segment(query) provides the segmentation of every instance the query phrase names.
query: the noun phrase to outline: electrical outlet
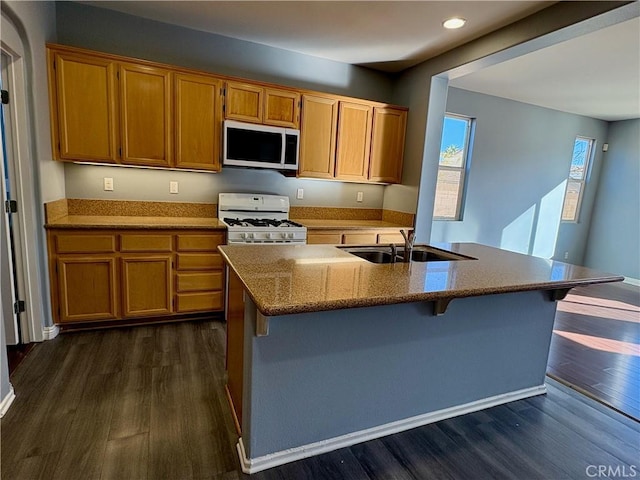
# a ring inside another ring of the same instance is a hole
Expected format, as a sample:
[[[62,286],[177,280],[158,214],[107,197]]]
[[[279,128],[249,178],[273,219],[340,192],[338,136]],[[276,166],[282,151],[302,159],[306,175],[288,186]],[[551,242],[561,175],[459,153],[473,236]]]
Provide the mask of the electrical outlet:
[[[173,194],[177,194],[179,193],[178,186],[178,182],[176,181],[170,181],[170,186],[169,193]]]
[[[363,192],[357,192],[357,202],[363,202]]]
[[[113,178],[109,177],[104,177],[103,180],[103,187],[104,191],[113,191],[114,189],[114,185]]]
[[[564,253],[564,259],[567,260],[569,255],[569,252],[567,251],[565,252]]]
[[[297,190],[296,197],[298,199],[303,199],[304,197],[304,190],[302,188],[298,188]]]

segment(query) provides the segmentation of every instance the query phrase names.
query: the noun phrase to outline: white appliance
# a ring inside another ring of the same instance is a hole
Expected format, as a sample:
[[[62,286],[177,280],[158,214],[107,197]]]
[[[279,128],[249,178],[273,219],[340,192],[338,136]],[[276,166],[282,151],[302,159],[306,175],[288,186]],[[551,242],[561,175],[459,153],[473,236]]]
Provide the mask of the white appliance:
[[[220,193],[218,204],[218,218],[228,227],[227,244],[306,244],[306,227],[288,219],[290,207],[288,196],[257,194],[235,193]]]
[[[297,170],[298,166],[300,130],[254,124],[229,120],[225,120],[223,131],[223,166],[236,166],[258,168],[266,168],[284,170]]]

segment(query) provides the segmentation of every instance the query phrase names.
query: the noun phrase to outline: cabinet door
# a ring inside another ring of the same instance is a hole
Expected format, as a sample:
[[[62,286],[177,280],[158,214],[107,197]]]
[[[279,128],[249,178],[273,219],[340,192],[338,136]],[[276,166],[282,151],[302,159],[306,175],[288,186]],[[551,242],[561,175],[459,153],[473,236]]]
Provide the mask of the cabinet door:
[[[176,166],[179,167],[219,171],[220,165],[221,98],[220,93],[221,81],[211,77],[180,74],[176,74],[174,78],[175,86],[175,126]]]
[[[315,233],[307,232],[307,244],[342,244],[342,232],[320,233]]]
[[[228,291],[226,319],[227,323],[226,365],[227,373],[227,390],[233,407],[234,419],[239,434],[242,423],[243,372],[243,359],[244,355],[243,351],[244,341],[244,291],[243,286],[237,275],[231,270],[229,274]]]
[[[328,98],[304,95],[302,99],[302,106],[299,176],[318,178],[333,178],[335,165],[335,155],[338,109],[338,100]]]
[[[372,181],[394,183],[400,183],[402,179],[402,171],[407,111],[390,108],[374,108],[373,125],[369,179]]]
[[[122,279],[123,317],[147,316],[168,314],[172,312],[171,267],[171,255],[157,255],[153,256],[142,255],[138,256],[127,256],[122,258]]]
[[[58,258],[57,264],[58,280],[58,296],[60,312],[59,319],[61,323],[72,322],[81,322],[113,319],[117,318],[116,272],[115,257],[109,256],[74,257],[62,256]]]
[[[347,233],[343,234],[342,239],[342,244],[376,244],[377,237],[375,232],[368,233]]]
[[[340,102],[339,110],[335,178],[345,180],[366,181],[368,176],[372,121],[372,106],[363,104]]]
[[[226,86],[225,111],[225,118],[254,123],[262,123],[263,115],[263,101],[264,89],[256,85],[228,82]]]
[[[270,125],[294,128],[298,129],[299,123],[300,93],[267,88],[265,91],[264,118],[262,123]]]
[[[164,69],[130,64],[121,64],[120,69],[121,92],[120,97],[122,152],[122,162],[127,164],[158,166],[170,166],[172,158],[172,140],[170,132],[172,127],[170,75],[169,71]]]
[[[53,56],[56,88],[55,99],[50,98],[52,111],[57,111],[57,135],[58,155],[60,159],[113,163],[117,161],[115,66],[112,61],[79,54],[57,53]]]

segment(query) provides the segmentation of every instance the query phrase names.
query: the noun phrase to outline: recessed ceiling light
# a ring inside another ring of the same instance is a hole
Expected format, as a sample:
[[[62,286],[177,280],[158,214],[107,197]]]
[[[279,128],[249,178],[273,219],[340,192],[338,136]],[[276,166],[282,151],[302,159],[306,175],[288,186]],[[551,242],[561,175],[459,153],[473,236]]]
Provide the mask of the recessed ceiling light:
[[[449,19],[448,19],[443,22],[443,26],[448,29],[456,29],[460,28],[465,25],[466,21],[465,19],[458,17],[454,17]]]

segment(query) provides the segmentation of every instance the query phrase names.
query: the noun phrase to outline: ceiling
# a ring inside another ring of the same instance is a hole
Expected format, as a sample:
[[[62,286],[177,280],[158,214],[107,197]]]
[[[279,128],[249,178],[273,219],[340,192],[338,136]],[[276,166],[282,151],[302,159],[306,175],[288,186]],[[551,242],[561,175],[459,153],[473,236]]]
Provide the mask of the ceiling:
[[[640,16],[632,19],[495,65],[450,81],[450,86],[515,100],[531,104],[609,121],[640,118]]]
[[[188,1],[94,1],[80,2],[154,20],[342,62],[361,65],[387,72],[398,72],[534,13],[556,2],[526,1],[450,1]],[[543,49],[453,80],[451,85],[465,89],[610,121],[640,117],[640,18],[631,20]],[[442,21],[452,16],[467,18],[467,25],[459,30],[447,30],[442,27]]]

